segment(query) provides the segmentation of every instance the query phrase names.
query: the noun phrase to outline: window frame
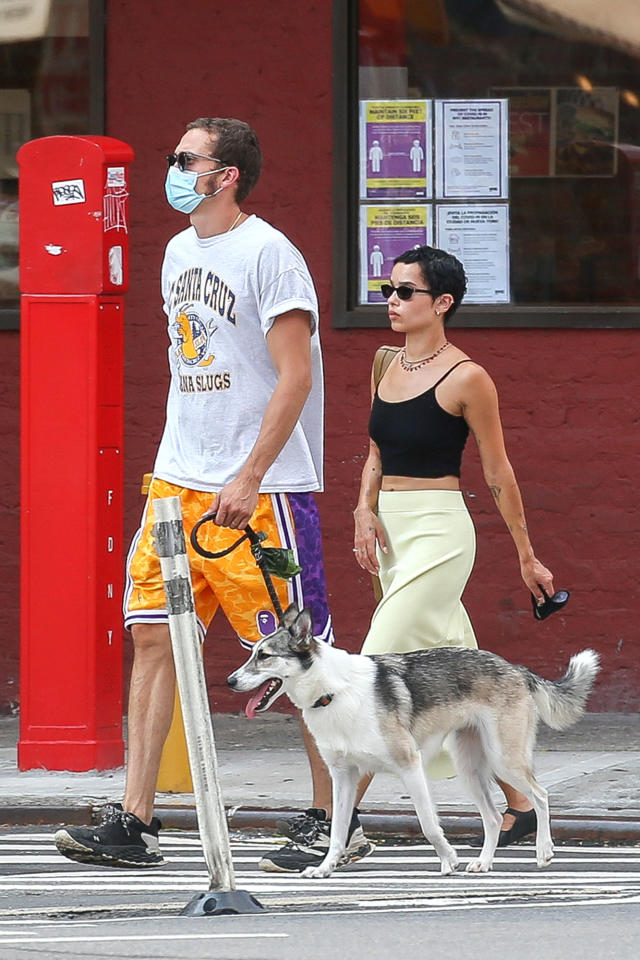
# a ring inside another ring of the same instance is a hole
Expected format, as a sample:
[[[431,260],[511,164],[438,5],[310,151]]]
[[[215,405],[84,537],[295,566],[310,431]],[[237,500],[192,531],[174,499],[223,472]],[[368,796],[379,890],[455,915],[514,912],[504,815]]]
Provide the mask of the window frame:
[[[103,135],[105,126],[105,40],[106,0],[89,0],[89,116],[88,135]],[[20,306],[5,307],[0,304],[0,330],[20,330]]]
[[[359,243],[358,220],[359,147],[358,58],[358,0],[333,3],[333,90],[334,106],[333,129],[334,184],[333,197],[333,296],[332,311],[333,327],[340,329],[389,327],[385,305],[361,305],[357,304]],[[450,327],[489,328],[556,328],[619,329],[640,327],[640,304],[619,306],[581,305],[520,306],[508,304],[463,305],[451,320]]]

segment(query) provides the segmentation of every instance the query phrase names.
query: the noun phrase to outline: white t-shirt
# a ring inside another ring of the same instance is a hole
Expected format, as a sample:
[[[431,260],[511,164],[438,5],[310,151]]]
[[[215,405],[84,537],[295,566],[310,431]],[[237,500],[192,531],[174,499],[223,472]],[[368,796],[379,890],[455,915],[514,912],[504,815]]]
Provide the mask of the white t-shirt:
[[[217,492],[239,473],[257,439],[265,410],[278,381],[268,349],[265,338],[277,316],[294,309],[309,311],[311,328],[312,389],[299,420],[285,446],[266,473],[260,487],[260,492],[299,492],[323,489],[323,374],[318,328],[318,304],[313,282],[303,256],[282,233],[257,216],[251,216],[232,231],[201,240],[193,226],[174,236],[167,245],[162,270],[162,291],[168,320],[170,381],[165,427],[154,467],[155,476],[191,489]]]

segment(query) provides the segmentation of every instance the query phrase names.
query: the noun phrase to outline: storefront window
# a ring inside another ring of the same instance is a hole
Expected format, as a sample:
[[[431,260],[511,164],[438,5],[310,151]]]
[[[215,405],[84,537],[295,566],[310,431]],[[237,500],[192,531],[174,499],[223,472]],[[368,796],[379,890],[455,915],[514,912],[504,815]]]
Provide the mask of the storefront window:
[[[489,313],[515,325],[535,322],[598,325],[638,325],[640,277],[640,26],[629,17],[616,16],[614,0],[592,20],[593,5],[557,0],[351,0],[351,56],[358,61],[351,73],[350,115],[351,225],[342,225],[349,237],[350,279],[341,292],[359,326],[381,313],[371,292],[371,269],[389,274],[389,263],[380,264],[381,245],[372,241],[389,235],[370,224],[427,224],[426,241],[452,250],[488,281],[460,315],[462,323],[491,323]],[[505,191],[476,197],[477,185],[499,155],[499,104],[505,105],[504,149],[507,171]],[[422,198],[398,186],[421,183],[415,176],[424,154],[426,191]],[[457,116],[450,101],[464,101],[470,133],[446,119]],[[473,126],[482,104],[496,131]],[[490,278],[488,261],[498,262],[503,241],[507,263]],[[458,195],[441,191],[445,178],[460,180]],[[385,157],[381,137],[371,137],[389,131]],[[393,185],[385,191],[370,189],[376,182]],[[427,118],[422,137],[419,104]],[[407,228],[407,245],[419,235]],[[467,229],[451,230],[451,222],[460,222]],[[462,161],[453,163],[453,147]]]
[[[15,152],[27,140],[52,135],[102,133],[101,90],[102,86],[101,27],[102,2],[96,4],[90,0],[32,0],[32,2],[0,4],[0,322],[5,326],[16,326],[18,301],[18,169]]]

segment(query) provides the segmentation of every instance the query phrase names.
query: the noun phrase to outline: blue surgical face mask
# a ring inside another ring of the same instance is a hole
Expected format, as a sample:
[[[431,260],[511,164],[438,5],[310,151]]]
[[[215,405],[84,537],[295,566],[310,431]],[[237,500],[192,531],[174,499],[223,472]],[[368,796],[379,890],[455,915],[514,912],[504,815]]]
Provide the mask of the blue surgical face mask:
[[[168,168],[165,184],[165,191],[168,202],[173,208],[182,213],[189,214],[195,210],[203,200],[217,195],[224,187],[219,188],[211,194],[198,194],[195,189],[198,178],[202,176],[207,176],[224,171],[229,167],[223,167],[213,171],[207,171],[199,174],[194,171],[181,171],[175,163]]]

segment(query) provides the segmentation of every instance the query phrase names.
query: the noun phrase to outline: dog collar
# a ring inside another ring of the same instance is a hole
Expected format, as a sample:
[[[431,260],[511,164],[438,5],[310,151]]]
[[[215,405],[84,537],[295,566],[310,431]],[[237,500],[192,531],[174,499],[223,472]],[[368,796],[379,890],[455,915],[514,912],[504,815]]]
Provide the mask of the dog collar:
[[[329,705],[333,699],[334,694],[325,694],[320,697],[312,704],[312,708],[325,707]]]

